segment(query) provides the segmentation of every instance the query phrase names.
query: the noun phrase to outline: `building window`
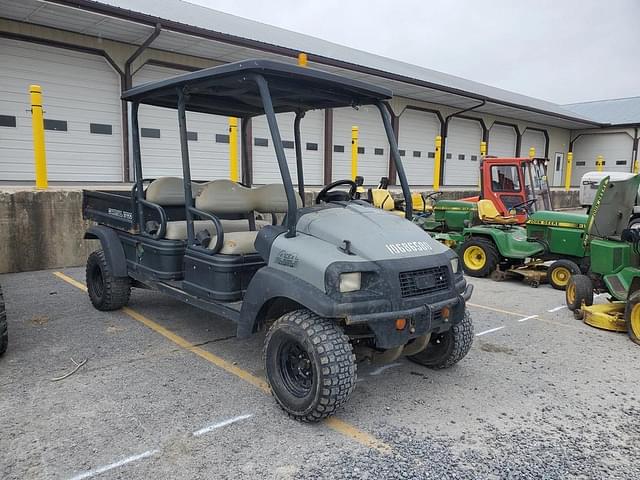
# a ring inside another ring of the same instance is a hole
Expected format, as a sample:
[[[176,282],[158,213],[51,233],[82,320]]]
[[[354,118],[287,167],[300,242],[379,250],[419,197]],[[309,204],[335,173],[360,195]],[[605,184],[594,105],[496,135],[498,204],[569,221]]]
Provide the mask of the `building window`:
[[[406,153],[406,151],[404,150],[399,150],[399,155],[402,157],[404,157]]]
[[[627,161],[625,160],[619,160],[621,161],[616,161],[616,165],[627,165]]]
[[[344,146],[342,145],[334,145],[333,150],[336,153],[343,153],[344,151]]]
[[[112,125],[108,124],[104,124],[90,123],[90,133],[95,134],[97,134],[112,135]]]
[[[16,117],[14,116],[4,115],[0,115],[0,126],[5,127],[16,127]]]
[[[67,121],[47,119],[44,119],[44,129],[46,130],[61,131],[66,131],[68,130],[67,125]]]
[[[421,156],[421,152],[419,151],[413,151],[413,157],[416,158],[420,158]]]
[[[268,145],[268,139],[264,138],[256,138],[258,137],[254,138],[254,145],[257,146],[262,146],[267,147]]]
[[[586,164],[586,162],[584,161],[577,161],[576,164],[576,166],[585,166]]]
[[[471,155],[471,161],[476,161],[478,160],[478,156],[476,155]]]
[[[160,138],[160,129],[148,128],[141,128],[140,135],[141,137],[152,138]]]
[[[428,158],[435,158],[435,152],[428,152],[427,155]]]
[[[358,147],[357,152],[359,154],[365,154],[365,147]]]
[[[226,143],[228,144],[230,140],[229,139],[229,135],[227,134],[216,134],[215,137],[215,142],[218,143]]]
[[[384,149],[382,148],[375,148],[374,151],[374,155],[384,155]]]
[[[458,156],[458,160],[465,160],[465,154],[459,154]]]
[[[283,140],[282,142],[283,148],[288,149],[294,149],[295,146],[294,141],[287,140]]]
[[[187,140],[190,141],[197,141],[198,139],[198,132],[191,131],[187,131]]]
[[[317,151],[318,149],[318,144],[316,143],[306,143],[306,150],[313,151]]]
[[[446,155],[446,159],[450,159],[452,158],[452,154],[451,153],[447,153]]]

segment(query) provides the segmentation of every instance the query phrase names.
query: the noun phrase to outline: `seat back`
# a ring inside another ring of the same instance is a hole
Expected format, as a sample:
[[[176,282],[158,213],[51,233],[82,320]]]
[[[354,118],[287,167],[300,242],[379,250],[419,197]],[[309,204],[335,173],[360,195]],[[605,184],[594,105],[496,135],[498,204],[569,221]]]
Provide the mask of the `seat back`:
[[[500,214],[491,200],[484,199],[478,201],[477,205],[478,215],[481,221],[489,220],[494,219],[501,216]]]
[[[229,180],[215,180],[204,185],[196,199],[196,209],[217,214],[235,214],[255,211],[263,213],[287,213],[288,206],[284,186],[280,184],[270,184],[255,188],[248,188]],[[298,208],[303,205],[297,194],[296,199]]]
[[[179,206],[184,206],[185,202],[184,197],[184,186],[183,179],[179,177],[159,177],[151,182],[147,188],[146,193],[146,199],[151,202],[164,207]],[[194,199],[206,184],[201,184],[192,182],[192,194]]]
[[[380,188],[376,189],[370,189],[369,191],[370,199],[373,205],[377,208],[382,209],[386,211],[390,211],[394,210],[395,203],[393,198],[388,190]]]

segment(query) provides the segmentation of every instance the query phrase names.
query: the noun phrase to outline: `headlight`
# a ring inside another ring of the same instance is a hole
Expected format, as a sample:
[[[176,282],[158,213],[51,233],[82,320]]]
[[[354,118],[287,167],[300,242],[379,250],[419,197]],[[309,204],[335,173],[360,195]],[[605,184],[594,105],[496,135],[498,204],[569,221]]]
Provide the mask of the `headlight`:
[[[450,259],[451,266],[454,273],[458,273],[459,271],[459,258],[457,257]]]
[[[341,293],[353,292],[361,289],[361,272],[351,272],[349,273],[342,273],[340,276],[340,282],[339,289]]]

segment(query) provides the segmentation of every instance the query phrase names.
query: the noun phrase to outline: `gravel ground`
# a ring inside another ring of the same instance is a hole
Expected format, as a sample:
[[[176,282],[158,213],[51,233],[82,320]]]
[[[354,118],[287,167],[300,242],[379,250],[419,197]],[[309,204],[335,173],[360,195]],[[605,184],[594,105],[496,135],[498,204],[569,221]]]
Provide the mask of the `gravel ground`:
[[[386,368],[359,364],[357,389],[337,417],[351,427],[374,436],[392,446],[392,455],[382,455],[326,424],[306,425],[289,420],[266,393],[178,346],[122,312],[98,312],[91,307],[85,294],[46,271],[1,276],[9,313],[10,350],[0,360],[0,479],[70,478],[145,452],[154,452],[147,457],[106,471],[99,478],[346,479],[507,478],[639,478],[633,461],[640,455],[640,349],[623,335],[595,330],[573,319],[563,306],[563,294],[544,285],[534,290],[517,282],[478,281],[470,307],[477,336],[470,354],[454,368],[441,371],[428,370],[402,359]],[[153,292],[134,290],[130,307],[172,332],[256,376],[264,376],[261,356],[262,334],[241,341],[233,336],[233,326],[198,310]],[[198,429],[239,416],[245,419],[200,436],[192,435]],[[70,358],[88,363],[64,381],[50,381],[73,368]],[[69,269],[64,272],[82,281],[83,269]]]

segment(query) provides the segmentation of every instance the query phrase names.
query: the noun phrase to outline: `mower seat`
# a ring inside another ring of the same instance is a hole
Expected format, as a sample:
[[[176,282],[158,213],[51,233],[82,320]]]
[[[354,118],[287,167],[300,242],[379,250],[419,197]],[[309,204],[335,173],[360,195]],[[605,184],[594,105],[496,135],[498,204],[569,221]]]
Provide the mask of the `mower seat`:
[[[502,216],[498,211],[492,201],[487,199],[483,199],[478,201],[477,205],[478,215],[482,223],[489,224],[512,225],[518,223],[518,219],[514,216]]]

